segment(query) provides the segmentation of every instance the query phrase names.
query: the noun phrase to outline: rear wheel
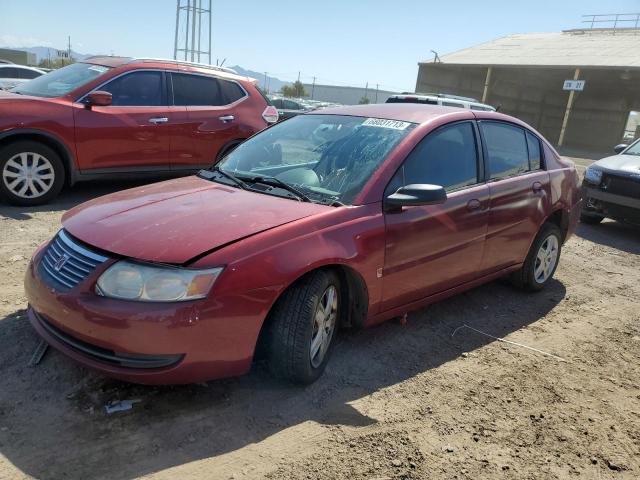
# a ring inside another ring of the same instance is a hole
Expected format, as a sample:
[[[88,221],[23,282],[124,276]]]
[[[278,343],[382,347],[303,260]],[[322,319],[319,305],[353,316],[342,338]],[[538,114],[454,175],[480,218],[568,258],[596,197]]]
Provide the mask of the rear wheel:
[[[322,373],[328,361],[334,336],[338,326],[341,310],[340,284],[338,276],[331,272],[318,271],[310,274],[288,289],[279,300],[273,310],[267,344],[267,354],[270,371],[276,376],[295,383],[308,384],[316,380]]]
[[[41,143],[33,141],[20,141],[8,145],[0,149],[0,191],[10,204],[22,206],[34,206],[46,203],[58,195],[64,184],[64,169],[61,159],[53,149]]]
[[[560,228],[556,225],[551,223],[545,223],[538,233],[530,249],[522,268],[512,275],[512,279],[516,285],[530,291],[537,291],[542,290],[547,283],[552,279],[559,262],[562,245],[562,236]]]

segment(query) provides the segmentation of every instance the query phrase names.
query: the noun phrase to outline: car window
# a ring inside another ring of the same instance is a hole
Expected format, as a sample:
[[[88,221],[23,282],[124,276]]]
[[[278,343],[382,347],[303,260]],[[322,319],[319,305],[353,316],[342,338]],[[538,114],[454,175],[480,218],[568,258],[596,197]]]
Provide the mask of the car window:
[[[537,170],[542,168],[540,142],[537,137],[528,132],[526,132],[527,143],[529,155],[529,162],[531,170]]]
[[[300,105],[296,102],[288,100],[283,100],[285,110],[286,109],[295,110],[299,110],[301,109]]]
[[[18,78],[27,79],[33,79],[38,77],[42,75],[42,74],[36,71],[31,70],[27,69],[20,69]]]
[[[394,191],[401,186],[412,184],[428,184],[439,185],[450,191],[478,183],[478,167],[476,143],[472,123],[464,122],[440,128],[423,139],[409,155],[396,175],[401,177],[392,181]]]
[[[112,93],[112,106],[163,106],[162,93],[162,73],[158,71],[135,71],[118,77],[99,88],[99,90]]]
[[[245,93],[243,89],[236,83],[228,80],[218,79],[219,86],[223,97],[226,104],[230,104],[244,97]]]
[[[174,104],[182,106],[221,106],[227,104],[223,97],[220,87],[219,81],[215,78],[201,75],[179,74],[172,73],[173,91]]]
[[[73,90],[94,80],[109,71],[111,68],[105,66],[80,62],[59,69],[40,76],[32,80],[14,88],[11,91],[23,94],[44,97],[55,97],[65,95]]]
[[[272,101],[272,105],[277,108],[281,109],[284,108],[283,105],[283,100],[281,99],[273,99]]]
[[[495,179],[523,173],[529,170],[529,159],[527,146],[524,129],[503,123],[482,121],[480,125],[487,151],[487,161],[490,178]]]
[[[9,67],[5,68],[0,68],[0,78],[20,78],[18,69],[12,67]]]

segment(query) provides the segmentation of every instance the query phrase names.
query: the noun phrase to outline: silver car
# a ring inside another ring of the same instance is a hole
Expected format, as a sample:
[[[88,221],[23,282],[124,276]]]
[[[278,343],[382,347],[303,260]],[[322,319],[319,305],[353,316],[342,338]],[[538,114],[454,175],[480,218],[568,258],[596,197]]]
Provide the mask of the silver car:
[[[13,64],[0,64],[0,90],[7,90],[30,80],[38,77],[46,73],[46,72],[37,68]]]

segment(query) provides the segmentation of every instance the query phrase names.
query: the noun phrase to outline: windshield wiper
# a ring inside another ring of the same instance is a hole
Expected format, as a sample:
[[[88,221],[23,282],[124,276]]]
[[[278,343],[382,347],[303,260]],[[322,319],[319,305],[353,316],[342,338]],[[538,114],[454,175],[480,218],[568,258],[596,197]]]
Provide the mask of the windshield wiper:
[[[217,166],[209,170],[201,170],[200,175],[206,177],[204,178],[211,179],[209,172],[213,172],[217,173],[230,180],[243,189],[248,190],[250,189],[248,185],[243,181],[234,175],[223,170]]]
[[[257,182],[279,187],[292,193],[298,197],[301,201],[308,202],[312,201],[306,194],[297,189],[291,185],[275,177],[271,176],[256,176],[247,179],[253,182]]]

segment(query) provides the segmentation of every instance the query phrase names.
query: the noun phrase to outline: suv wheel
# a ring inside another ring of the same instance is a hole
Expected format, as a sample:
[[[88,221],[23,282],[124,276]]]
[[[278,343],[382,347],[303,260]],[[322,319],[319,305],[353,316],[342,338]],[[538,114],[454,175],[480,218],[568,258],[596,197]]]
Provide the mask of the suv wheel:
[[[276,376],[295,383],[308,384],[316,380],[322,373],[328,361],[333,339],[339,322],[341,311],[340,283],[338,277],[332,272],[316,271],[288,289],[278,301],[274,309],[267,344],[267,353],[270,370]]]
[[[543,289],[546,284],[550,281],[554,274],[559,262],[562,245],[562,235],[558,226],[551,223],[545,223],[538,233],[532,245],[524,263],[521,269],[517,271],[512,275],[512,279],[516,285],[530,291],[538,291]]]
[[[8,145],[0,149],[0,191],[12,205],[33,206],[46,203],[58,195],[64,184],[64,168],[61,160],[57,153],[47,146],[36,141],[20,141]]]

